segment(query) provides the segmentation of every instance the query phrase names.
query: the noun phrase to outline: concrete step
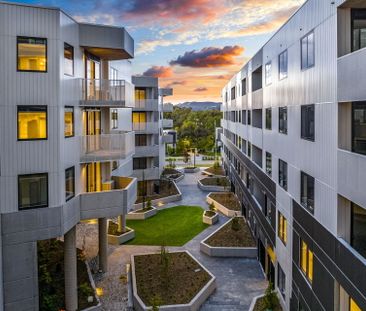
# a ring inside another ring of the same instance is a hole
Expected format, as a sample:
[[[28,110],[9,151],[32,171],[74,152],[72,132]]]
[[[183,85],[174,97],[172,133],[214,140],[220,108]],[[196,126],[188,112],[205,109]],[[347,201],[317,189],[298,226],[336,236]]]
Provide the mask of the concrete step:
[[[205,303],[201,308],[200,311],[246,311],[248,310],[244,307],[239,305],[214,305]]]

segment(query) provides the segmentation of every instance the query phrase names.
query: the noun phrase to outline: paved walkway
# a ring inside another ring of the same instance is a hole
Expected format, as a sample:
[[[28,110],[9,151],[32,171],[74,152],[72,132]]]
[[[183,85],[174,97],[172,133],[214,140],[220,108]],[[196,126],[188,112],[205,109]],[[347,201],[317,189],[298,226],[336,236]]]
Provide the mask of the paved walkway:
[[[241,311],[248,310],[253,297],[263,293],[265,289],[266,285],[263,274],[257,261],[250,259],[228,258],[213,258],[201,253],[199,249],[199,243],[206,237],[229,219],[224,216],[220,215],[219,223],[206,229],[182,247],[170,247],[169,250],[188,250],[216,277],[217,289],[210,297],[201,308],[201,311]],[[122,245],[122,246],[109,246],[109,271],[105,274],[101,280],[96,280],[97,287],[102,287],[105,295],[101,298],[103,305],[103,310],[114,311],[126,310],[127,294],[127,288],[124,277],[126,273],[126,264],[130,262],[130,255],[155,252],[159,251],[160,247],[156,246],[144,246]],[[167,208],[179,205],[196,205],[207,208],[207,204],[205,201],[207,193],[200,190],[197,186],[197,180],[203,177],[199,172],[195,174],[186,174],[184,179],[177,184],[183,195],[183,199],[179,202],[175,202],[164,205],[162,208]],[[97,235],[97,228],[91,229],[91,224],[83,224],[80,233],[87,233],[88,237],[86,243],[93,243],[97,245],[95,235]],[[96,251],[96,247],[92,247],[93,250]]]

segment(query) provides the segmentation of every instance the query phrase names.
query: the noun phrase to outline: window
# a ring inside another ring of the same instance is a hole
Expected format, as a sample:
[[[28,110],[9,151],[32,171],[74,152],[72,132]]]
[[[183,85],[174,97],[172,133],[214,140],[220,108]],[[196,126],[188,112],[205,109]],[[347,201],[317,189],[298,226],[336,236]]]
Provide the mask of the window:
[[[118,129],[118,111],[117,109],[113,109],[112,108],[111,113],[112,129]]]
[[[303,172],[301,172],[301,204],[310,211],[313,212],[314,210],[314,185],[315,181],[314,178],[307,174]]]
[[[242,92],[242,96],[246,95],[247,91],[246,78],[244,78],[241,82]]]
[[[272,64],[273,63],[269,62],[265,65],[265,83],[266,85],[270,85],[272,82]]]
[[[279,185],[287,191],[287,163],[279,159]]]
[[[242,112],[242,124],[246,124],[247,122],[247,117],[246,110],[242,110],[241,114]]]
[[[66,202],[75,196],[75,169],[76,168],[72,167],[65,170],[65,190]]]
[[[18,106],[17,114],[18,124],[18,140],[40,140],[47,139],[47,106]]]
[[[147,146],[147,135],[141,134],[136,134],[135,137],[135,146]]]
[[[286,276],[279,263],[278,266],[278,288],[283,298],[286,299],[285,297],[286,285]]]
[[[235,86],[231,88],[231,100],[234,100],[236,95],[236,93],[235,95],[236,90]]]
[[[250,142],[248,142],[248,149],[247,154],[250,159],[251,157],[251,155],[252,151],[251,153],[252,149],[252,146]]]
[[[287,78],[288,74],[288,52],[287,50],[283,52],[279,55],[279,79],[281,80]]]
[[[287,107],[279,107],[279,132],[283,134],[287,134]]]
[[[64,136],[66,137],[70,137],[74,136],[74,108],[72,107],[65,107],[64,114]]]
[[[366,47],[366,10],[364,9],[352,9],[351,17],[352,23],[351,22],[352,32],[352,52],[356,51],[365,47]]]
[[[267,152],[266,153],[266,171],[267,175],[272,176],[272,157],[271,153]]]
[[[351,211],[351,246],[365,258],[366,258],[366,210],[360,206],[352,202]]]
[[[287,220],[279,211],[278,214],[278,236],[284,244],[285,246],[287,243]]]
[[[309,281],[312,282],[313,278],[313,253],[309,248],[307,244],[302,240],[300,240],[300,266],[301,270]]]
[[[133,112],[132,115],[133,123],[146,123],[146,112]]]
[[[67,75],[73,76],[74,74],[74,48],[70,45],[66,43],[64,43],[64,74]]]
[[[147,90],[143,89],[136,88],[135,91],[135,100],[145,100],[146,98],[146,91]]]
[[[43,72],[47,72],[47,39],[42,38],[24,37],[17,37],[17,71]]]
[[[251,125],[251,115],[252,111],[250,110],[248,110],[247,113],[247,124],[250,125]]]
[[[307,35],[301,39],[301,69],[307,69],[313,67],[315,64],[315,52],[314,37],[314,33],[312,32]]]
[[[349,311],[362,311],[362,310],[352,298],[350,296],[349,307]]]
[[[352,151],[358,153],[362,154],[366,154],[366,102],[362,102],[358,103],[353,103],[352,106]]]
[[[272,128],[272,109],[270,108],[266,108],[265,113],[266,120],[265,122],[265,126],[267,130],[271,130]]]
[[[267,196],[268,195],[264,192],[263,191],[264,197],[264,201],[263,212],[267,220],[270,221],[271,209],[271,203]]]
[[[301,106],[301,138],[312,141],[316,140],[315,139],[315,105],[313,104],[309,105]]]
[[[147,167],[147,158],[134,158],[133,161],[133,169],[136,170],[146,169]]]
[[[18,175],[18,203],[19,209],[25,209],[47,207],[48,205],[48,173],[42,174]]]

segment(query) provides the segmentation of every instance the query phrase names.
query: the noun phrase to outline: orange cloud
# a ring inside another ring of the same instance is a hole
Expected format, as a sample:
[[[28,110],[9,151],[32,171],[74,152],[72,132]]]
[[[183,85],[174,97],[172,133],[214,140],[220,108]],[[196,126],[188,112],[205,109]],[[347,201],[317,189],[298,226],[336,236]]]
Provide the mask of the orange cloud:
[[[173,71],[172,68],[163,66],[153,66],[147,70],[143,73],[143,77],[144,76],[159,78],[168,78],[172,76],[173,75]]]

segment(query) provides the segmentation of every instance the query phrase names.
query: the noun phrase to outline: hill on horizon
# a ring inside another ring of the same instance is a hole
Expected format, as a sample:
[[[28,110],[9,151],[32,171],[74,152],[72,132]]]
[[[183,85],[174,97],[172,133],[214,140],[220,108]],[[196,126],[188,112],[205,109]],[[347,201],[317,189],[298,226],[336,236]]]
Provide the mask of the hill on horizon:
[[[208,102],[186,102],[177,104],[176,106],[182,108],[188,108],[192,109],[192,111],[212,110],[220,110],[221,103],[219,102],[212,102],[206,101]]]

